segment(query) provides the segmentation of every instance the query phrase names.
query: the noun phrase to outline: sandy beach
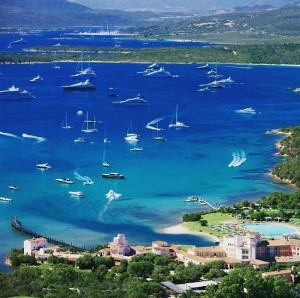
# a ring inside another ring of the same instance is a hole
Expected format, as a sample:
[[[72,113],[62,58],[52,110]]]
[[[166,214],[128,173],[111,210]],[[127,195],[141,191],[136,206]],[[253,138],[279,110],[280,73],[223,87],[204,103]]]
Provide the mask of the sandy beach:
[[[212,239],[212,241],[219,242],[220,242],[220,238],[211,235],[203,232],[199,232],[195,231],[189,229],[184,226],[184,223],[181,223],[176,225],[164,228],[162,231],[163,233],[168,234],[183,234],[199,236]]]

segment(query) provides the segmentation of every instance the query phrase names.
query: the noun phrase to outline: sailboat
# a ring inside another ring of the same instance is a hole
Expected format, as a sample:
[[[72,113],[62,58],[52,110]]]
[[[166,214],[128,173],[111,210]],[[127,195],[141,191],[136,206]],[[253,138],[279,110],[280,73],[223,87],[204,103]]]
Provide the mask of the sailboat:
[[[184,123],[178,121],[178,103],[176,106],[175,119],[175,123],[172,123],[173,121],[173,117],[171,123],[170,122],[169,127],[171,128],[175,127],[173,128],[186,128],[190,126],[184,124]]]
[[[80,60],[78,63],[75,74],[71,75],[72,78],[87,79],[96,78],[97,76],[95,72],[91,67],[83,68],[83,53],[81,53]]]
[[[96,121],[94,116],[94,120],[89,120],[88,117],[88,111],[87,113],[86,120],[84,120],[83,127],[81,131],[83,132],[90,133],[94,133],[98,132],[98,131],[95,126],[96,126]],[[89,128],[89,124],[90,124],[93,123],[93,128]]]
[[[105,152],[106,154],[105,149],[104,147],[103,155],[102,166],[106,167],[110,167],[110,164],[105,161]]]
[[[131,142],[136,142],[140,140],[137,138],[139,138],[138,134],[134,133],[132,133],[132,120],[131,120],[128,128],[126,136],[124,137],[126,141]]]
[[[62,126],[60,126],[64,129],[69,129],[74,128],[72,126],[68,125],[68,120],[67,113],[62,123]]]
[[[156,132],[155,134],[154,132],[153,139],[155,140],[162,141],[166,141],[166,138],[165,138],[161,136],[159,136],[159,131],[162,130],[158,128],[158,122],[156,126],[157,127]]]
[[[111,142],[106,136],[106,130],[105,128],[104,135],[104,139],[103,140],[104,144],[108,143],[112,143]]]
[[[56,53],[54,53],[54,61],[52,63],[52,68],[55,69],[60,69],[61,67],[60,66],[56,64]]]

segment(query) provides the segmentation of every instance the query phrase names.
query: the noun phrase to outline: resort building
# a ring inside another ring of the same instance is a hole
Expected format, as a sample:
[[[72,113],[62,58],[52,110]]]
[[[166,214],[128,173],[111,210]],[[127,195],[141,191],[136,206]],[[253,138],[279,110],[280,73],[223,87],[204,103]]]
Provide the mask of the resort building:
[[[291,269],[277,271],[267,272],[262,273],[262,277],[272,277],[277,278],[279,277],[288,281],[291,282],[296,283],[297,271],[295,266],[292,266]]]
[[[128,242],[124,234],[118,234],[117,236],[113,238],[113,243],[112,241],[109,245],[109,251],[111,256],[126,256],[130,254],[131,250],[130,246],[128,246]]]
[[[221,257],[226,257],[226,254],[223,247],[221,246],[212,246],[210,247],[192,247],[187,250],[187,254],[188,253],[194,256],[205,257],[212,258],[216,257],[223,258]]]
[[[261,237],[260,233],[256,232],[249,232],[244,235],[245,236],[240,235],[236,235],[232,237],[228,237],[224,236],[222,245],[225,251],[226,255],[226,256],[235,258],[242,261],[248,261],[254,259],[256,259],[256,248],[258,243],[261,242]]]
[[[35,250],[39,250],[40,248],[44,248],[48,246],[48,244],[47,239],[40,237],[42,238],[37,238],[29,239],[24,241],[24,255],[32,255],[33,251]]]
[[[171,257],[176,257],[176,253],[173,246],[170,246],[167,242],[161,241],[153,241],[152,244],[152,253],[159,256],[166,255],[170,256]]]

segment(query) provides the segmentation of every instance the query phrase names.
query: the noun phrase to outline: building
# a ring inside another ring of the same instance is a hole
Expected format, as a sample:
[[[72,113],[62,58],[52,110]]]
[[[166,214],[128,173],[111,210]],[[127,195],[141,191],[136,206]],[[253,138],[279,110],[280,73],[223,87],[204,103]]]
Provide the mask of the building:
[[[176,253],[173,246],[170,246],[167,242],[161,241],[153,241],[152,244],[152,253],[159,256],[166,255],[170,256],[171,257],[176,257]]]
[[[188,253],[195,256],[204,257],[214,258],[215,257],[226,257],[226,254],[223,247],[221,246],[212,246],[210,247],[192,247],[187,250],[187,254]]]
[[[28,239],[24,241],[24,255],[32,255],[33,251],[38,250],[41,248],[46,248],[48,245],[47,239],[40,237],[42,238],[38,238]]]
[[[111,256],[125,256],[130,254],[131,250],[130,245],[129,247],[128,242],[124,234],[118,234],[117,236],[113,238],[113,243],[112,241],[109,245],[109,251]]]

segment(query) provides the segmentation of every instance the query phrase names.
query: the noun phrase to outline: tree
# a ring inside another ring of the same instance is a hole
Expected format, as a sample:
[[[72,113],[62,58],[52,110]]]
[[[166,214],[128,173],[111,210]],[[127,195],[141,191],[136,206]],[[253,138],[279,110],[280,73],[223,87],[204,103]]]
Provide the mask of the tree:
[[[149,277],[152,273],[154,268],[154,265],[151,263],[147,261],[142,261],[140,262],[133,262],[129,263],[127,270],[130,276],[140,278],[145,278]]]
[[[91,269],[95,266],[95,262],[93,257],[90,255],[85,255],[82,257],[78,258],[76,262],[76,266],[77,266],[81,269]]]

